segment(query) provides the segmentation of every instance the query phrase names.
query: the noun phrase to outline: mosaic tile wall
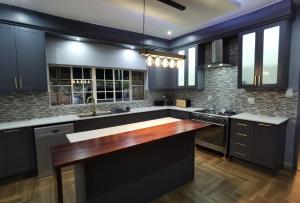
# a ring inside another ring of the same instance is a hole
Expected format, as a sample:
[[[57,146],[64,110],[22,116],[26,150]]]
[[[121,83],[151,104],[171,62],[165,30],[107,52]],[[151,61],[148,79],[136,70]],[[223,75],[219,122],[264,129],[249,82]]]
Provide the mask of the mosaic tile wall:
[[[20,120],[34,118],[38,118],[55,116],[73,114],[86,113],[91,111],[91,106],[82,105],[52,106],[49,105],[49,93],[29,94],[25,94],[15,93],[17,94],[1,95],[0,98],[0,122]],[[146,91],[146,96],[145,100],[141,101],[126,102],[110,103],[101,104],[97,105],[97,111],[104,111],[109,110],[113,107],[120,107],[124,108],[128,106],[132,107],[139,107],[150,106],[153,104],[153,100],[161,98],[164,94],[164,92],[157,91],[155,92],[150,91]]]
[[[259,114],[274,116],[287,116],[294,119],[296,116],[298,94],[295,90],[293,97],[285,97],[286,91],[251,91],[237,88],[237,67],[224,67],[222,68],[213,68],[205,70],[205,90],[203,91],[182,90],[173,92],[173,98],[189,98],[192,102],[192,106],[199,107],[212,108],[216,107],[220,111],[222,108],[235,110],[239,112],[249,112]],[[255,104],[248,104],[248,98],[255,98]],[[212,96],[211,100],[207,100],[209,96]]]

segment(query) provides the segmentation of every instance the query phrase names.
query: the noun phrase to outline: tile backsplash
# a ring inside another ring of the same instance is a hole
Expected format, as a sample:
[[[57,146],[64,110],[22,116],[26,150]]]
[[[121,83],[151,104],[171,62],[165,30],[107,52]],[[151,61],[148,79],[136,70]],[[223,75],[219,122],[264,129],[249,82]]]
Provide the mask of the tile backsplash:
[[[293,97],[286,97],[286,91],[257,91],[241,89],[237,89],[237,67],[224,67],[220,68],[207,68],[205,71],[205,91],[186,90],[173,91],[169,93],[175,98],[189,98],[192,102],[192,106],[210,108],[216,107],[218,111],[223,108],[228,109],[232,109],[239,112],[246,112],[274,116],[286,116],[291,118],[295,118],[296,114],[298,97],[298,93],[294,90]],[[249,104],[248,98],[255,98],[255,104]],[[210,95],[212,99],[208,99]]]
[[[1,95],[0,98],[0,106],[1,104],[0,113],[0,122],[13,121],[26,119],[47,117],[63,115],[85,113],[90,112],[92,107],[85,105],[76,105],[54,106],[50,106],[49,101],[49,93],[39,93],[29,94],[13,93],[15,94]],[[132,107],[139,107],[150,106],[153,104],[153,100],[161,98],[164,94],[164,92],[157,91],[155,92],[150,91],[146,91],[146,96],[145,100],[141,101],[124,102],[112,103],[105,103],[97,105],[97,111],[104,111],[109,110],[113,107],[120,107],[124,108],[128,106]]]
[[[139,107],[152,106],[155,99],[162,99],[165,95],[175,100],[177,98],[187,98],[191,99],[193,107],[200,107],[211,108],[215,107],[220,111],[222,108],[235,110],[239,112],[246,112],[274,116],[286,116],[290,118],[295,118],[296,114],[298,97],[298,93],[295,91],[293,97],[285,97],[286,91],[251,91],[237,88],[237,67],[225,67],[221,68],[209,68],[205,70],[205,91],[193,90],[180,90],[164,92],[165,91],[146,91],[146,99],[142,101],[123,102],[113,103],[105,103],[97,105],[97,111],[109,110],[113,107],[121,107],[125,108],[126,106],[135,107]],[[0,122],[53,116],[73,114],[84,113],[91,111],[91,107],[84,105],[50,106],[48,93],[29,94],[13,93],[15,94],[3,95],[0,96]],[[255,104],[249,104],[248,98],[255,98]],[[211,99],[207,98],[211,95]]]

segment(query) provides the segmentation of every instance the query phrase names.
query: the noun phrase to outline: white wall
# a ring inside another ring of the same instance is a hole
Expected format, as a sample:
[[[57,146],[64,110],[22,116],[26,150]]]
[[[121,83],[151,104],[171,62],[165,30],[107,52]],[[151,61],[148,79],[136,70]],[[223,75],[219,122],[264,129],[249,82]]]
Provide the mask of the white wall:
[[[145,58],[139,54],[139,50],[134,50],[113,46],[106,45],[95,43],[90,43],[67,40],[57,38],[53,38],[47,37],[46,42],[46,58],[48,64],[73,65],[91,66],[100,67],[124,68],[128,69],[132,69],[147,70],[146,67]]]

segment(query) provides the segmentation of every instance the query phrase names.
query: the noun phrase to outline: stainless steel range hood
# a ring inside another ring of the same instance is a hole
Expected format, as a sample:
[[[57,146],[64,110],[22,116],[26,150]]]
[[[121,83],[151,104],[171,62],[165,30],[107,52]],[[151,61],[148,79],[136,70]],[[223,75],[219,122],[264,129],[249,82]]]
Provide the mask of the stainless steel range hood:
[[[227,67],[232,65],[228,64],[227,64],[223,62],[223,41],[224,40],[220,39],[212,42],[212,63],[206,65],[206,67],[210,68],[223,67]]]

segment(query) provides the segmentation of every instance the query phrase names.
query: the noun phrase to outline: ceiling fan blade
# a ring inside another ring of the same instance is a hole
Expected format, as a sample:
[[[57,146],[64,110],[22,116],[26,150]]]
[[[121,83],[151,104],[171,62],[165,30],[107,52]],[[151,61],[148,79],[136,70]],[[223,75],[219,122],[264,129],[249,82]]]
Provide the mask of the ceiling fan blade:
[[[160,2],[172,7],[182,11],[186,9],[186,7],[180,4],[175,2],[176,1],[170,0],[157,0]]]

